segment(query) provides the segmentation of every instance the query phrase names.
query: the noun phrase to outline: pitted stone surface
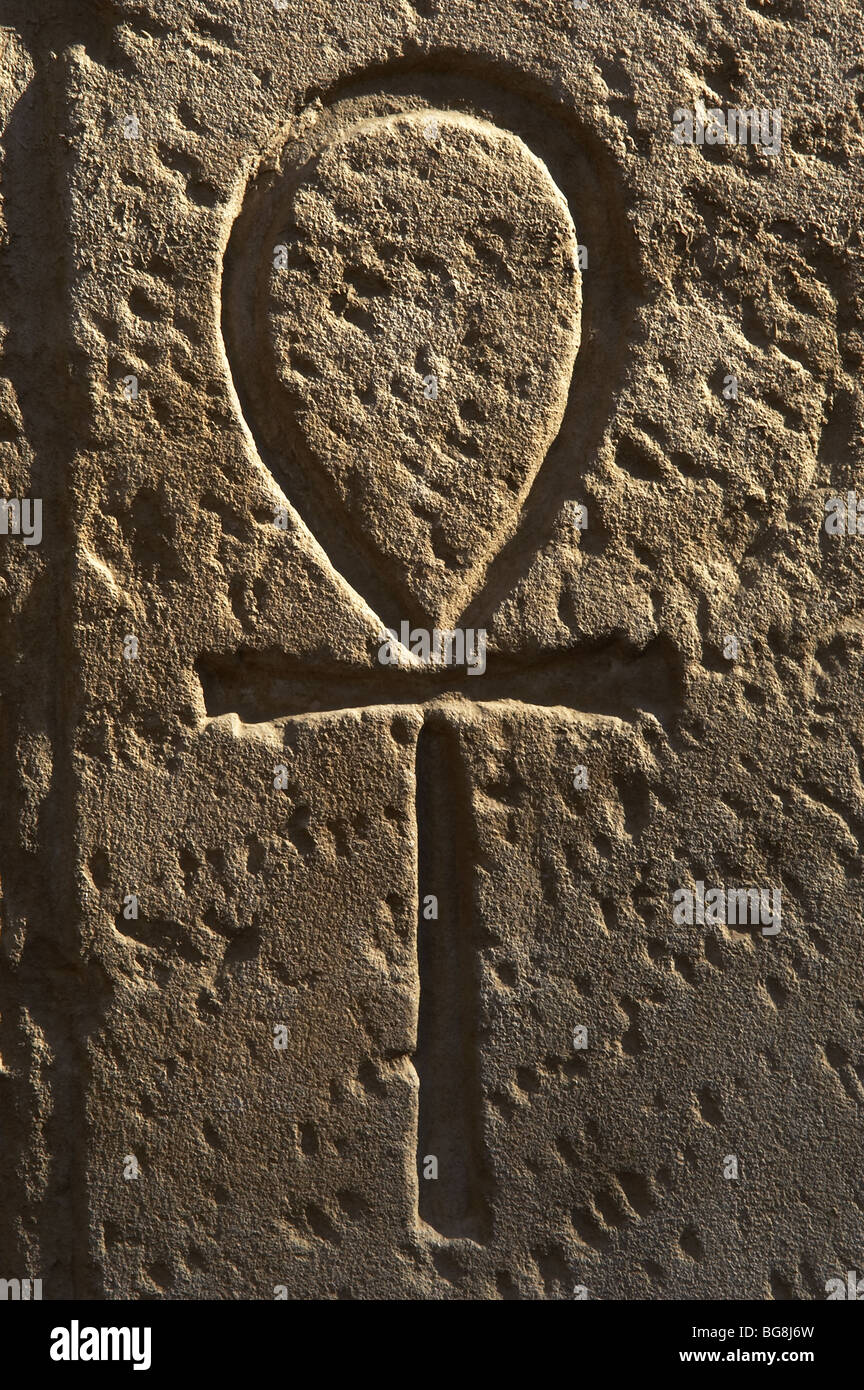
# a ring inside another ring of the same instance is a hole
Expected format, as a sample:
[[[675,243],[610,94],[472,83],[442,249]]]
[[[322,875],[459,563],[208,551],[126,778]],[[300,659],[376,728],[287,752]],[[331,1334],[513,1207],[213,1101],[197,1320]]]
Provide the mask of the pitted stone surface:
[[[864,552],[860,536],[825,531],[825,501],[864,488],[864,252],[860,223],[864,22],[857,0],[764,0],[728,7],[489,3],[117,0],[111,5],[4,0],[0,22],[0,468],[5,496],[44,499],[42,544],[0,534],[0,1276],[43,1277],[44,1297],[467,1299],[715,1299],[819,1299],[864,1251],[861,891],[864,830]],[[489,672],[442,683],[377,663],[382,621],[461,614],[488,630]],[[781,109],[783,148],[674,145],[670,113],[697,104]],[[782,931],[673,918],[673,893],[698,883],[782,890]],[[430,1152],[442,1160],[433,1196],[423,1166]],[[576,234],[589,266],[571,274]]]
[[[260,307],[267,313],[259,328],[275,361],[281,389],[269,403],[301,431],[339,506],[378,551],[394,583],[432,620],[453,621],[470,598],[475,575],[506,535],[561,423],[580,331],[580,279],[576,235],[566,203],[543,166],[517,137],[471,118],[433,110],[366,121],[327,146],[299,172],[271,223],[274,253]]]

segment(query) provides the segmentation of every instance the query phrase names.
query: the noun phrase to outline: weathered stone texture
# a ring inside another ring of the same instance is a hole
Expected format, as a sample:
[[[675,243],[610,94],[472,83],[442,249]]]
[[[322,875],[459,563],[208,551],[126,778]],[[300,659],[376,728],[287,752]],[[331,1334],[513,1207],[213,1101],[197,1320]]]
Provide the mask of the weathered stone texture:
[[[811,1299],[864,1257],[861,839],[864,832],[864,540],[825,531],[825,500],[864,485],[864,259],[861,240],[864,16],[854,0],[751,0],[724,5],[381,2],[7,3],[0,8],[0,486],[45,504],[42,543],[0,535],[3,802],[0,829],[0,1274],[42,1276],[45,1298],[261,1298],[570,1299],[579,1285],[600,1299]],[[487,630],[486,674],[386,667],[377,660],[383,624]],[[672,143],[672,110],[697,104],[781,111],[782,150]],[[673,891],[699,883],[780,889],[783,928],[674,922]],[[437,1187],[422,1174],[428,1153],[439,1157]]]

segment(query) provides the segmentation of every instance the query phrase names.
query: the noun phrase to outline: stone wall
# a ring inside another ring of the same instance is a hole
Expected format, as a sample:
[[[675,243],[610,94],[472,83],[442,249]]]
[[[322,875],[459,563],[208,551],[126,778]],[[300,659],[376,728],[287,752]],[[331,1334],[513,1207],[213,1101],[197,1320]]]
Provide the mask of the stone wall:
[[[862,488],[864,16],[852,0],[734,0],[722,5],[557,0],[369,0],[339,7],[317,0],[1,0],[0,12],[0,479],[10,523],[0,538],[0,885],[0,1274],[42,1278],[45,1299],[813,1299],[864,1257],[862,908],[864,596],[856,488]]]

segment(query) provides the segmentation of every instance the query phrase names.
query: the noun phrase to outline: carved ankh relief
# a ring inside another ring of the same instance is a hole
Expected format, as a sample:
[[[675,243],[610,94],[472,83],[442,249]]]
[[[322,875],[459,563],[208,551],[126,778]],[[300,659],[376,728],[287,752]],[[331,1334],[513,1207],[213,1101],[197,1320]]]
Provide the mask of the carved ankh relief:
[[[541,162],[517,136],[467,115],[426,110],[360,120],[310,152],[264,192],[269,214],[240,245],[244,273],[229,286],[227,342],[239,395],[262,455],[291,492],[306,469],[318,477],[322,517],[341,511],[352,543],[377,565],[394,598],[439,627],[452,627],[481,583],[487,565],[516,524],[522,504],[561,424],[580,338],[581,292],[576,233],[566,202]],[[471,920],[471,863],[453,865],[452,826],[459,802],[464,823],[471,820],[470,792],[462,769],[460,720],[465,718],[464,692],[442,689],[429,669],[430,682],[408,697],[427,707],[416,755],[418,903],[436,903],[431,921],[418,915],[417,1150],[418,1217],[441,1235],[486,1239],[489,1230],[477,1042],[477,936]],[[237,678],[254,680],[253,664],[241,657],[238,671],[203,656],[199,666],[207,705],[239,710]],[[390,671],[375,678],[380,695],[397,703],[406,696]],[[299,713],[289,674],[279,718]],[[344,681],[337,677],[324,695],[325,708],[337,707]],[[543,702],[541,674],[526,696]],[[572,707],[575,687],[571,680],[562,699]],[[300,686],[308,694],[310,671]]]
[[[270,191],[269,219],[257,238],[258,272],[245,280],[246,302],[232,301],[246,322],[234,330],[232,367],[245,403],[251,404],[250,427],[277,475],[303,466],[296,447],[319,478],[319,497],[328,512],[339,511],[409,614],[448,628],[464,611],[496,552],[514,528],[523,502],[561,422],[580,338],[581,291],[576,233],[566,202],[545,167],[517,136],[467,115],[426,110],[360,121],[326,144]]]

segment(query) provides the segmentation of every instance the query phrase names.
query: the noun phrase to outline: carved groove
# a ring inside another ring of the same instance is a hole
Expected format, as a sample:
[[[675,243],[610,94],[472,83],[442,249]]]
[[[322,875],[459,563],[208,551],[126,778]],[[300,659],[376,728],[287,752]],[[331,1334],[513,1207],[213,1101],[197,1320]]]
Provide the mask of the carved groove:
[[[472,910],[472,822],[470,793],[460,755],[458,730],[443,715],[429,715],[418,737],[416,764],[419,907],[428,893],[438,899],[438,920],[424,920],[421,909],[418,920],[419,1022],[415,1064],[419,1079],[418,1168],[420,1218],[444,1236],[485,1240],[489,1225],[481,1127],[482,1113],[477,1032],[479,993],[477,976],[479,955]],[[438,1178],[424,1179],[424,1159],[431,1154],[438,1158]]]
[[[436,673],[377,668],[364,673],[353,666],[326,670],[312,668],[278,651],[258,652],[243,650],[231,655],[202,654],[196,665],[206,714],[210,719],[234,712],[246,724],[264,723],[280,718],[347,710],[377,705],[418,704],[448,696],[480,703],[508,700],[530,705],[565,708],[630,720],[639,709],[653,713],[663,723],[669,722],[684,700],[679,660],[671,645],[659,637],[640,650],[620,636],[608,641],[533,660],[513,660],[490,652],[485,675],[451,671]]]

